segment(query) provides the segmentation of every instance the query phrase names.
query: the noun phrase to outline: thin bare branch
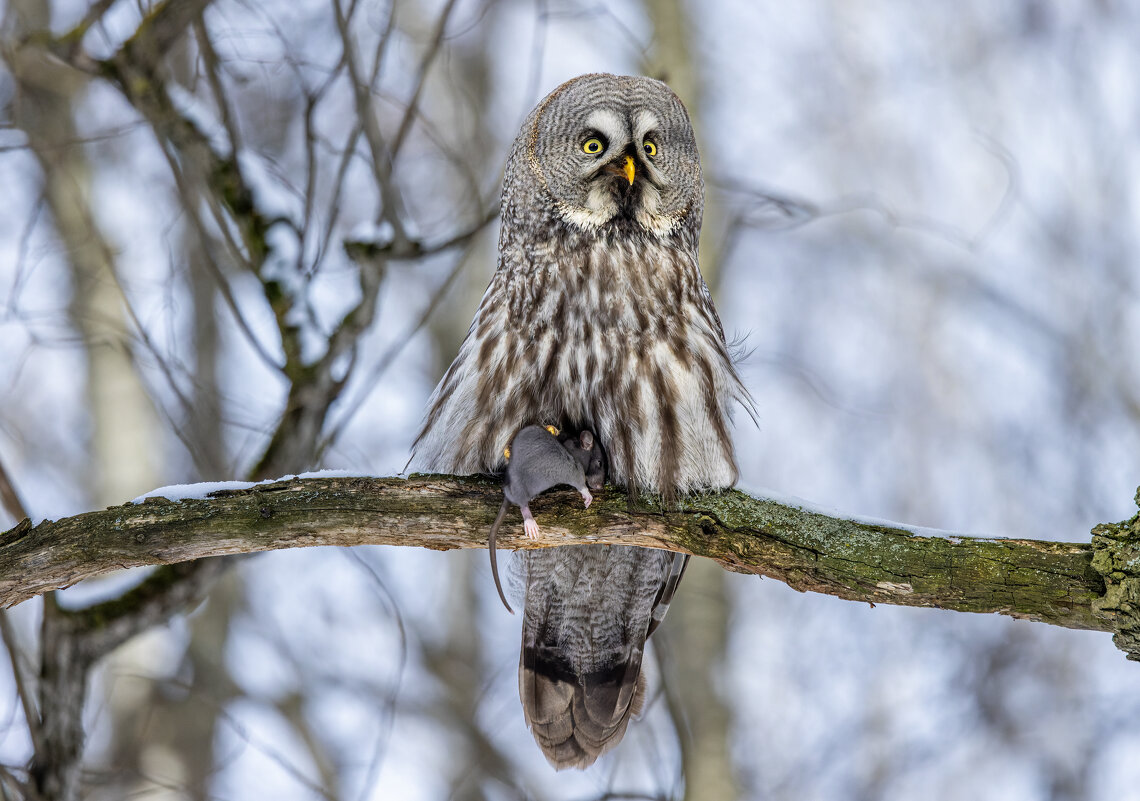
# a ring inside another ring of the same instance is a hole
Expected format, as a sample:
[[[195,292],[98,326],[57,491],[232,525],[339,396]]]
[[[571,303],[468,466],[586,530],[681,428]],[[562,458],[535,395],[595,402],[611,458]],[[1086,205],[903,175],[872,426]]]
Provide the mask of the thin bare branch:
[[[260,339],[252,329],[238,305],[228,281],[218,265],[219,260],[215,252],[215,241],[198,211],[197,196],[184,175],[176,157],[164,148],[164,153],[168,161],[186,212],[203,247],[209,256],[205,261],[214,277],[223,300],[230,311],[239,330],[263,363],[277,371],[281,371],[285,368],[281,361],[269,353]],[[230,255],[239,255],[239,251],[234,242],[228,239]],[[223,233],[228,233],[224,219],[219,221]]]
[[[29,516],[18,493],[15,488],[4,464],[3,460],[0,460],[0,503],[13,519],[20,520]]]
[[[22,658],[23,654],[6,610],[0,610],[0,636],[8,653],[18,695],[33,745],[34,752],[38,754],[43,753],[43,739],[40,726],[40,720],[33,694],[33,683],[27,667]],[[0,460],[0,502],[13,519],[20,520],[28,518],[26,509],[8,473],[3,460]]]
[[[197,44],[202,56],[208,83],[219,111],[219,115],[230,142],[231,153],[236,155],[242,148],[242,139],[237,120],[233,115],[221,77],[221,62],[206,29],[204,20],[200,17],[192,23]]]
[[[377,361],[362,382],[362,387],[351,402],[346,404],[346,408],[320,445],[319,452],[323,453],[343,432],[345,428],[362,406],[383,375],[415,335],[429,320],[456,279],[467,264],[466,252],[456,263],[448,275],[437,289],[417,320],[401,335]],[[353,254],[353,245],[346,244],[351,256]],[[475,234],[473,230],[467,238]]]
[[[97,0],[88,10],[80,22],[64,35],[61,40],[69,45],[71,49],[71,55],[78,51],[83,39],[92,26],[99,22],[116,0]]]
[[[456,4],[456,0],[448,0],[437,19],[433,36],[421,62],[416,86],[408,102],[396,134],[391,143],[389,159],[394,163],[416,116],[419,101],[431,67],[441,47],[447,23]]]
[[[39,716],[34,697],[34,686],[28,666],[22,658],[23,654],[10,620],[7,610],[0,610],[0,634],[8,654],[19,699],[32,742],[34,753],[43,753],[44,747]]]
[[[377,187],[381,197],[380,218],[391,226],[394,242],[402,246],[406,243],[408,238],[402,219],[402,200],[391,179],[392,162],[384,142],[371,93],[371,83],[362,80],[348,20],[343,13],[338,0],[332,0],[338,31],[342,40],[343,56],[352,84],[358,120],[371,154],[371,163]]]

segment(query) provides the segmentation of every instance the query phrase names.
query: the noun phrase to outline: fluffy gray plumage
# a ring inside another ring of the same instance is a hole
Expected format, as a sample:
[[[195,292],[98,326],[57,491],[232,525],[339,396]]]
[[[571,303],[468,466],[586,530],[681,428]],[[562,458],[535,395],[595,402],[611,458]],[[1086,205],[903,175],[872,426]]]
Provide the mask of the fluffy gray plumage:
[[[457,356],[434,393],[412,456],[414,469],[458,473],[501,471],[504,448],[521,427],[533,424],[592,430],[609,453],[611,479],[633,490],[656,492],[669,501],[678,493],[734,484],[737,474],[729,431],[734,401],[752,404],[734,369],[717,313],[699,270],[697,247],[703,203],[700,163],[692,128],[682,103],[666,85],[652,79],[596,74],[582,76],[557,87],[529,114],[510,153],[505,176],[498,266]],[[520,688],[526,719],[548,759],[557,767],[585,767],[621,739],[644,694],[640,671],[645,640],[663,616],[688,559],[683,555],[632,547],[580,546],[530,551],[524,556],[525,586]]]

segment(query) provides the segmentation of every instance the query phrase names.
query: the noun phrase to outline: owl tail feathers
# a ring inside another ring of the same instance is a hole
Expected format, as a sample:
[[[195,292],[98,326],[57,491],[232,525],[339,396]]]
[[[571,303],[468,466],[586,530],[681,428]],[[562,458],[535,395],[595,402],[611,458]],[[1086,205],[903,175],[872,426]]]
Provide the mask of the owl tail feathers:
[[[569,768],[587,769],[600,756],[622,740],[631,717],[639,714],[644,703],[646,683],[640,672],[640,651],[631,659],[608,670],[577,676],[565,669],[565,662],[556,658],[544,660],[538,648],[524,648],[520,670],[520,693],[526,719],[538,744],[553,767],[558,770]]]

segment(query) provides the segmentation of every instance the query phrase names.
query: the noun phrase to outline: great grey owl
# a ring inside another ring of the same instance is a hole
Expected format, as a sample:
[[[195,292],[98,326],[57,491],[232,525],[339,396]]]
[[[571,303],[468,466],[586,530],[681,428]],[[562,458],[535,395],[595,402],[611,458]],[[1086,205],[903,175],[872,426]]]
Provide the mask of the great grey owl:
[[[594,432],[609,454],[611,479],[633,491],[658,492],[666,501],[691,490],[731,486],[738,477],[729,427],[733,403],[752,403],[736,373],[716,310],[698,267],[698,242],[703,206],[701,167],[693,131],[683,104],[664,83],[646,78],[591,73],[564,83],[542,100],[524,122],[506,164],[497,268],[457,356],[433,393],[412,459],[414,469],[456,473],[497,472],[504,467],[503,449],[519,429],[532,423]],[[662,619],[689,557],[644,548],[584,545],[527,551],[524,556],[525,602],[519,679],[525,717],[539,745],[555,768],[586,767],[620,740],[645,696],[641,668],[645,641]]]

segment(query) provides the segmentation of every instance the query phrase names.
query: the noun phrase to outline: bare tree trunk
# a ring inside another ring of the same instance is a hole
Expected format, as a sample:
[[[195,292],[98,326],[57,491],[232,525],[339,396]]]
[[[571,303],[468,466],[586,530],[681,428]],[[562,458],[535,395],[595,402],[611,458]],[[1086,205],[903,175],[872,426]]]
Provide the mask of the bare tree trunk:
[[[716,679],[724,665],[729,605],[723,572],[697,560],[689,566],[681,592],[667,624],[669,659],[668,703],[680,735],[686,800],[730,801],[740,795],[729,746],[730,713]],[[654,29],[654,38],[644,69],[650,75],[666,80],[687,106],[695,129],[700,129],[700,83],[691,57],[689,37],[691,29],[682,0],[646,0],[645,7]],[[720,210],[714,193],[706,192],[700,247],[701,270],[709,286],[715,289],[719,273],[719,246],[723,231]],[[716,163],[706,154],[705,165]]]
[[[187,264],[187,276],[193,308],[193,340],[194,368],[190,415],[187,421],[184,440],[194,448],[191,454],[198,474],[206,479],[229,475],[230,456],[226,453],[223,423],[223,406],[219,388],[220,337],[215,305],[218,296],[217,287],[207,263],[209,257],[193,232],[186,230],[183,234]]]
[[[153,408],[132,361],[121,293],[115,271],[113,251],[96,222],[91,204],[91,172],[74,122],[72,105],[87,81],[70,69],[54,62],[45,50],[26,43],[5,53],[18,87],[13,103],[16,124],[24,131],[41,169],[44,196],[72,272],[71,318],[80,335],[87,357],[87,390],[91,420],[87,488],[96,506],[105,506],[142,491],[156,481],[149,459],[157,430]],[[91,666],[98,655],[48,596],[41,631],[40,713],[43,723],[43,741],[29,769],[33,790],[47,799],[63,801],[77,797],[84,736],[82,717]],[[9,8],[6,22],[25,32],[44,31],[50,23],[50,3],[14,2]]]
[[[94,505],[99,508],[138,494],[155,483],[155,471],[149,459],[157,433],[154,409],[133,364],[125,315],[112,248],[96,222],[91,204],[91,171],[73,119],[72,103],[88,84],[78,72],[54,62],[47,52],[27,43],[11,53],[9,64],[20,88],[14,102],[17,124],[25,133],[42,172],[44,194],[57,233],[71,269],[72,283],[71,317],[87,356],[87,389],[91,419],[90,466],[85,472]],[[8,9],[21,29],[29,32],[46,29],[50,19],[51,5],[34,0],[17,0]]]
[[[653,28],[654,36],[641,69],[647,75],[667,82],[685,104],[688,109],[698,142],[715,140],[701,135],[701,105],[702,85],[692,57],[690,38],[693,29],[684,0],[644,0],[644,6]],[[699,246],[701,271],[710,288],[715,292],[720,282],[721,253],[726,227],[718,193],[708,189],[709,180],[719,165],[714,153],[702,152],[702,161],[704,165],[706,186],[703,221]]]
[[[732,714],[724,702],[728,690],[719,680],[725,665],[730,603],[723,571],[707,560],[693,560],[685,573],[685,587],[669,617],[670,624],[656,635],[665,634],[662,664],[666,675],[669,707],[678,722],[686,798],[704,801],[730,801],[739,797],[740,791],[731,759],[731,738]]]
[[[449,560],[447,566],[452,576],[446,601],[447,637],[437,645],[425,645],[425,663],[446,692],[441,695],[438,717],[455,730],[468,732],[463,758],[452,761],[448,768],[451,790],[448,797],[460,801],[481,801],[488,797],[487,788],[492,781],[509,787],[518,777],[506,757],[497,747],[487,731],[478,725],[477,708],[485,696],[488,656],[479,632],[480,592],[485,561],[473,553],[464,558]],[[461,128],[474,127],[472,146],[483,150],[495,140],[486,127],[488,119],[482,115],[467,123],[462,118],[464,112],[490,102],[491,47],[485,39],[479,44],[455,51],[452,56],[457,68],[441,75],[431,87],[432,95],[449,116],[443,123]],[[437,314],[427,326],[446,366],[464,335],[463,323],[485,289],[487,277],[494,268],[496,257],[490,237],[462,258],[467,262],[446,305],[463,307],[463,312]],[[458,198],[470,195],[473,187],[457,184],[453,190]],[[491,19],[483,32],[488,36],[497,28]],[[428,29],[433,22],[430,18],[416,21],[418,25]],[[493,16],[500,10],[494,3],[487,13]],[[414,7],[405,6],[411,14]]]
[[[111,774],[101,789],[104,798],[119,798],[142,793],[151,801],[182,798],[204,799],[210,796],[206,779],[214,770],[213,750],[218,713],[234,690],[225,672],[217,670],[223,659],[229,617],[240,600],[240,581],[231,573],[216,587],[191,626],[182,674],[194,685],[189,693],[171,693],[160,681],[143,678],[156,673],[155,654],[144,648],[122,648],[110,658],[110,672],[130,675],[135,688],[108,700],[114,723],[110,726],[113,740],[108,749],[107,766]],[[205,250],[195,231],[185,225],[180,232],[185,278],[192,307],[192,369],[185,419],[175,422],[194,466],[191,481],[227,478],[217,371],[219,340],[214,304],[217,288]],[[188,88],[194,77],[194,57],[186,40],[180,40],[167,59],[171,81]],[[161,781],[167,776],[183,777],[184,789],[172,790]],[[160,765],[160,775],[155,775],[154,765]]]

